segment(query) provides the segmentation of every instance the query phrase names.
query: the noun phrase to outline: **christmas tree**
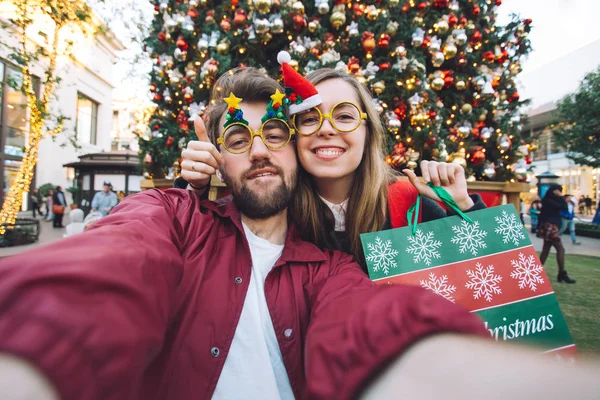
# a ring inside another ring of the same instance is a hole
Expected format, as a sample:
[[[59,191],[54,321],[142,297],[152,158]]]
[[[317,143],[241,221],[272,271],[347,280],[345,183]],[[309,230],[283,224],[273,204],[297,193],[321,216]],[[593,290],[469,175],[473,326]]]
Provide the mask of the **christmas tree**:
[[[193,136],[191,121],[204,111],[216,78],[233,67],[244,66],[264,67],[271,76],[279,77],[276,55],[281,50],[288,50],[293,58],[292,65],[303,74],[327,66],[353,74],[372,90],[377,107],[390,133],[387,161],[396,168],[416,168],[420,159],[450,161],[463,165],[471,179],[504,181],[513,179],[524,180],[529,161],[529,146],[520,136],[519,109],[523,104],[514,81],[520,70],[520,62],[531,50],[527,34],[532,20],[520,20],[516,15],[508,26],[496,26],[496,11],[502,0],[432,0],[419,2],[412,0],[316,0],[309,2],[278,0],[154,0],[156,15],[146,45],[154,64],[151,80],[151,89],[157,108],[146,134],[139,139],[150,176],[159,177],[173,171],[181,150]]]

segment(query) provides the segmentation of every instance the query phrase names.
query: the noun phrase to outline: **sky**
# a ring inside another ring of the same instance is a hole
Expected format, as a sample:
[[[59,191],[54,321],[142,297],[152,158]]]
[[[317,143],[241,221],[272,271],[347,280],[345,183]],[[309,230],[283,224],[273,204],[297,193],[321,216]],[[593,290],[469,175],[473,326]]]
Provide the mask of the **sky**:
[[[511,13],[515,13],[524,18],[529,18],[533,20],[531,33],[529,37],[532,43],[533,50],[528,59],[522,62],[523,71],[522,76],[526,77],[539,68],[588,44],[600,39],[600,29],[597,29],[600,12],[600,0],[504,0],[498,11],[498,23],[502,25],[509,22]],[[117,85],[114,95],[116,99],[125,99],[133,96],[140,97],[147,93],[146,82],[141,76],[149,69],[147,65],[136,65],[134,69],[138,72],[137,77],[131,78],[129,74],[131,67],[127,62],[120,62],[115,70],[115,81]],[[152,10],[148,15],[147,0],[112,0],[136,4],[132,9],[145,9],[147,21],[151,18]],[[117,24],[114,30],[121,30]]]

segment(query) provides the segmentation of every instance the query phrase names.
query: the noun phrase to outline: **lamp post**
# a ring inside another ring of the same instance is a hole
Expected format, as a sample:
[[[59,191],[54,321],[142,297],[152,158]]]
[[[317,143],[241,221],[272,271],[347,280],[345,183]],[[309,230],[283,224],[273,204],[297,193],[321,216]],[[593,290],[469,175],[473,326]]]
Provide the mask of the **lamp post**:
[[[537,180],[538,195],[542,198],[544,196],[550,185],[554,184],[558,184],[560,177],[556,175],[549,171],[547,171],[536,176]]]

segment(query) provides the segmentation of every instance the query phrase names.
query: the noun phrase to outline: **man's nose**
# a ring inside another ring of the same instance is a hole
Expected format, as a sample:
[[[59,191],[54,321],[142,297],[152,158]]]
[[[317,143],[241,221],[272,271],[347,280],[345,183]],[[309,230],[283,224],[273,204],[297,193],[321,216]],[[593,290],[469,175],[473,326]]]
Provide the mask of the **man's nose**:
[[[253,161],[262,159],[266,159],[270,158],[270,152],[269,148],[265,145],[260,136],[253,136],[251,144],[249,151],[250,155],[250,160]]]

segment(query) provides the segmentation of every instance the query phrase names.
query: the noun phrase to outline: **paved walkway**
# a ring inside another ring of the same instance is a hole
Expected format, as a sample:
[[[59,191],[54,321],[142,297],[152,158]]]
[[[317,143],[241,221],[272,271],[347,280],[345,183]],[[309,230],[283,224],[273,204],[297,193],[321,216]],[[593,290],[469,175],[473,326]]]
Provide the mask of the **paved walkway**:
[[[36,243],[24,246],[0,248],[0,257],[10,256],[16,254],[62,239],[65,229],[54,229],[51,222],[40,221],[41,231],[39,241]],[[584,237],[578,236],[578,240],[582,245],[573,245],[568,234],[562,236],[567,256],[573,254],[600,257],[600,239]],[[530,227],[526,218],[526,228],[528,232],[535,249],[540,252],[543,245],[543,241],[530,232]],[[68,223],[68,216],[66,216],[64,223]],[[31,213],[25,213],[26,216],[31,217]],[[552,249],[550,254],[554,253],[554,249]]]

